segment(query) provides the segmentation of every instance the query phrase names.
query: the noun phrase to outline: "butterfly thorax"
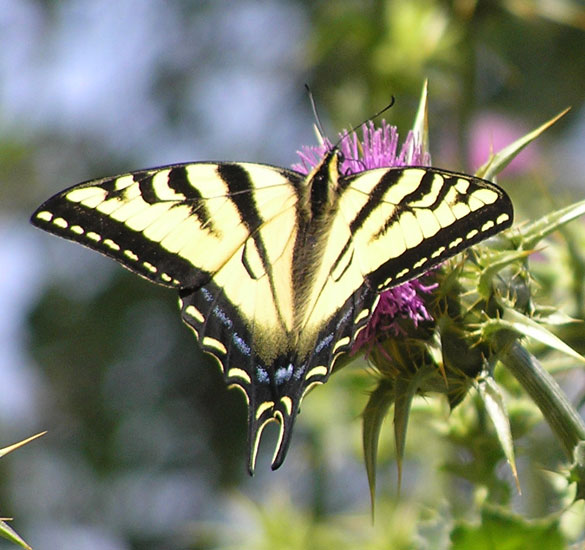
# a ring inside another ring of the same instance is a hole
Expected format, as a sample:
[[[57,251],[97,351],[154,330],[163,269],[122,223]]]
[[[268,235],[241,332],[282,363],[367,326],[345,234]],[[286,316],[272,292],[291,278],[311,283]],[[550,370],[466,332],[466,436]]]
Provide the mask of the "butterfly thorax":
[[[327,153],[320,163],[308,174],[306,182],[307,188],[307,197],[304,199],[309,202],[308,206],[310,210],[310,218],[313,223],[319,223],[319,221],[333,215],[337,201],[337,187],[339,179],[339,167],[341,160],[341,154],[336,148]]]
[[[330,151],[316,167],[306,177],[304,188],[305,192],[300,202],[300,207],[298,213],[298,230],[294,247],[293,260],[292,286],[294,294],[294,306],[295,312],[294,335],[297,345],[311,308],[311,298],[315,284],[319,284],[319,280],[315,276],[321,265],[327,238],[331,230],[332,221],[336,214],[338,203],[338,185],[340,157],[338,151],[335,149]]]

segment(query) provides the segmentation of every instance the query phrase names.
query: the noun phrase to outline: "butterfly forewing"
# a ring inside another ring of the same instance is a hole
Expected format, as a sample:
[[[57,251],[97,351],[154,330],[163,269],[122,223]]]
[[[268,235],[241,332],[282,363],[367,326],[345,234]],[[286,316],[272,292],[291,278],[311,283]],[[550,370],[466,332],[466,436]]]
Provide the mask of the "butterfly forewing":
[[[390,170],[379,169],[349,177],[350,181],[340,199],[340,210],[349,223],[354,261],[360,266],[363,276],[379,290],[392,287],[414,278],[475,243],[485,239],[511,225],[513,217],[512,205],[506,194],[498,187],[490,182],[470,176],[429,167],[410,167]]]
[[[90,181],[73,187],[48,200],[32,216],[33,224],[59,236],[76,241],[115,259],[131,270],[157,283],[179,288],[199,286],[211,278],[240,247],[256,227],[242,221],[242,215],[234,201],[230,199],[230,182],[220,176],[219,167],[225,165],[214,163],[194,163],[141,171],[111,178]],[[284,204],[294,205],[297,196],[288,189],[303,180],[295,172],[244,163],[235,165],[247,174],[247,168],[261,173],[259,180],[267,189],[264,194],[271,194],[267,204],[275,212]],[[236,193],[241,196],[252,194],[253,188],[249,185],[246,190]],[[264,220],[258,219],[256,225],[261,225]]]

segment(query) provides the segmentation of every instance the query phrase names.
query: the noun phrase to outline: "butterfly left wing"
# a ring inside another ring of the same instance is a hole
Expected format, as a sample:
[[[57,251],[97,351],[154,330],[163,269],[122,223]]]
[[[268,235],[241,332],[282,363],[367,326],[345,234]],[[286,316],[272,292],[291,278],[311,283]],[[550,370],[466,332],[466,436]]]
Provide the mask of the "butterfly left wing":
[[[249,408],[250,469],[252,470],[260,432],[265,423],[275,417],[272,405],[290,373],[289,367],[273,366],[277,358],[289,357],[294,340],[294,311],[292,281],[293,250],[298,228],[297,205],[306,178],[295,172],[275,167],[248,163],[193,163],[146,170],[79,184],[46,201],[32,216],[33,224],[54,234],[80,243],[118,261],[127,268],[156,283],[179,289],[183,320],[193,329],[202,348],[218,360],[227,383],[244,389]]]

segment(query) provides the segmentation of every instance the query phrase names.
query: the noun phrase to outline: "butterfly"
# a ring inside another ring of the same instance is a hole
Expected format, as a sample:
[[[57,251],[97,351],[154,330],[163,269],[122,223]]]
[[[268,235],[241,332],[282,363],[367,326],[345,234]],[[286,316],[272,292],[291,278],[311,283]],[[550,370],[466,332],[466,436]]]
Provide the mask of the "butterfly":
[[[340,170],[344,158],[338,147],[332,147],[308,175],[275,166],[242,162],[196,162],[146,169],[78,184],[48,199],[31,218],[33,225],[107,255],[147,280],[178,290],[182,320],[192,329],[201,348],[216,358],[227,384],[242,389],[248,403],[248,470],[253,473],[261,434],[268,421],[279,422],[279,435],[271,467],[275,470],[284,462],[300,403],[313,386],[326,382],[339,358],[348,352],[376,306],[380,292],[416,277],[468,247],[512,225],[513,205],[505,192],[493,183],[468,175],[430,167],[377,168],[347,175]]]

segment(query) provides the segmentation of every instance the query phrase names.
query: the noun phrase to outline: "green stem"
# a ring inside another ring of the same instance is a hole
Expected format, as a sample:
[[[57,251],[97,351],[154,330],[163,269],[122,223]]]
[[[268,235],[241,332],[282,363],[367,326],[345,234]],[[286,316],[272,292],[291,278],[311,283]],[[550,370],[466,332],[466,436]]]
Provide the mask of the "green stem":
[[[500,360],[508,368],[539,408],[553,432],[560,441],[570,461],[574,459],[574,449],[579,442],[585,440],[585,423],[555,380],[543,367],[540,362],[516,341],[501,350]]]

